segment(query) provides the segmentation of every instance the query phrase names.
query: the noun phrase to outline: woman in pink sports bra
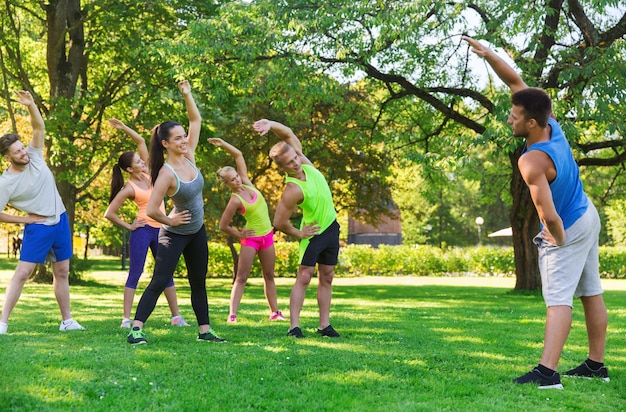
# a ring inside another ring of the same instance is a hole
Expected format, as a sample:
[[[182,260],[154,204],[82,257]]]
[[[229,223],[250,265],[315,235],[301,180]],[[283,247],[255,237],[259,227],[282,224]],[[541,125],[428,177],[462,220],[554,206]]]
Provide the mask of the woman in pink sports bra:
[[[118,162],[114,167],[111,182],[110,204],[105,213],[105,217],[115,224],[130,231],[129,243],[130,253],[130,264],[128,276],[124,290],[123,318],[120,328],[131,328],[130,315],[136,289],[144,268],[148,247],[155,257],[158,244],[158,235],[161,224],[148,217],[146,213],[146,209],[152,190],[151,179],[147,169],[148,150],[144,139],[136,132],[117,119],[111,118],[108,125],[125,132],[137,144],[137,152],[128,151],[120,155]],[[175,326],[189,326],[179,312],[175,287],[172,279],[164,292],[172,314],[171,324]],[[129,223],[120,218],[116,213],[128,198],[138,206],[138,212],[133,222]],[[130,175],[126,185],[121,170],[125,171]],[[161,204],[162,210],[165,204]]]
[[[261,193],[255,188],[248,178],[245,160],[240,150],[219,138],[209,138],[210,143],[227,151],[235,159],[236,169],[229,166],[221,168],[216,173],[221,182],[231,189],[232,195],[220,219],[220,228],[223,232],[240,240],[241,247],[239,255],[238,267],[230,298],[230,312],[227,323],[236,323],[236,316],[247,280],[249,276],[255,255],[258,255],[261,264],[264,283],[264,290],[271,312],[269,317],[270,321],[286,320],[278,308],[276,288],[274,279],[275,253],[272,225],[269,216],[267,204]],[[240,213],[246,220],[246,226],[240,230],[230,225],[236,213]]]

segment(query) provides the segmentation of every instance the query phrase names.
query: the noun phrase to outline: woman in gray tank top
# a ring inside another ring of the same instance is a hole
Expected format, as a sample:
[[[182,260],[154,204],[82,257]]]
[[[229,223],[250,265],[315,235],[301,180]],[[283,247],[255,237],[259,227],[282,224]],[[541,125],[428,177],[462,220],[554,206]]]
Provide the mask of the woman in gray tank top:
[[[153,190],[147,209],[148,216],[162,224],[152,280],[145,290],[138,304],[132,328],[126,340],[131,344],[147,344],[142,328],[155,307],[159,297],[172,277],[181,255],[184,255],[191,292],[191,301],[199,327],[198,341],[226,342],[210,327],[206,283],[208,251],[206,232],[204,226],[204,212],[202,192],[204,181],[202,176],[195,164],[194,152],[198,144],[201,125],[201,117],[192,95],[188,81],[181,81],[178,86],[184,98],[189,122],[188,135],[181,124],[170,121],[159,124],[152,130],[150,164],[153,186]],[[158,208],[165,195],[169,197],[175,206],[167,216]],[[167,152],[167,164],[164,160]]]

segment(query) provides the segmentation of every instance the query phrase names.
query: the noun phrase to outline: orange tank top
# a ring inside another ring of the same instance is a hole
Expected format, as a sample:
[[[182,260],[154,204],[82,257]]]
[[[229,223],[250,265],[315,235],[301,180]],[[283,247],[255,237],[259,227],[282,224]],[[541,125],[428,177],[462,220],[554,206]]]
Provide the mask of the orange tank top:
[[[134,201],[138,208],[137,218],[145,220],[146,224],[152,227],[159,228],[161,227],[161,223],[158,222],[151,218],[147,214],[147,207],[151,193],[152,193],[152,186],[148,189],[143,189],[139,187],[130,180],[128,182],[134,190]],[[165,215],[165,208],[163,200],[160,205],[160,209]],[[141,173],[147,177],[149,181],[151,180],[150,176],[145,173]]]

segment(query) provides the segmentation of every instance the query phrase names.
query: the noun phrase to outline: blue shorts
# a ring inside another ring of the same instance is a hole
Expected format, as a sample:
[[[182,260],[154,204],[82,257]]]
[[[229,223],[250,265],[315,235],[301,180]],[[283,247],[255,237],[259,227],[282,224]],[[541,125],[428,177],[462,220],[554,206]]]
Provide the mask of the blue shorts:
[[[50,226],[42,224],[29,224],[25,225],[20,260],[22,261],[40,264],[48,262],[58,262],[68,260],[73,256],[72,241],[69,223],[66,212],[60,216],[60,220],[57,224]]]

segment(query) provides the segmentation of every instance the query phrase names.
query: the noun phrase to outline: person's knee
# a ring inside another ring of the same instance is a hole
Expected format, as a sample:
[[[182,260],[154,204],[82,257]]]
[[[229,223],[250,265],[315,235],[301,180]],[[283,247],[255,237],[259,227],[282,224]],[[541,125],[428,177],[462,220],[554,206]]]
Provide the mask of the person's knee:
[[[303,286],[308,286],[310,283],[312,276],[312,271],[299,271],[296,278],[296,283],[298,283]]]
[[[26,282],[30,276],[32,272],[32,270],[30,270],[22,268],[17,268],[14,274],[13,278],[14,280],[22,283],[22,284]]]
[[[320,270],[318,277],[319,277],[318,281],[322,284],[328,284],[328,285],[332,284],[332,283],[334,276],[334,269],[330,269],[326,270]]]
[[[69,278],[69,270],[55,270],[53,274],[55,279],[58,281],[67,281]]]
[[[262,275],[265,281],[273,281],[275,276],[275,275],[274,271],[264,271],[263,270]]]
[[[249,277],[248,274],[237,274],[235,279],[234,283],[240,286],[245,286]]]
[[[141,273],[139,274],[129,274],[129,275],[125,284],[125,286],[132,289],[136,289],[138,285],[140,279]]]

